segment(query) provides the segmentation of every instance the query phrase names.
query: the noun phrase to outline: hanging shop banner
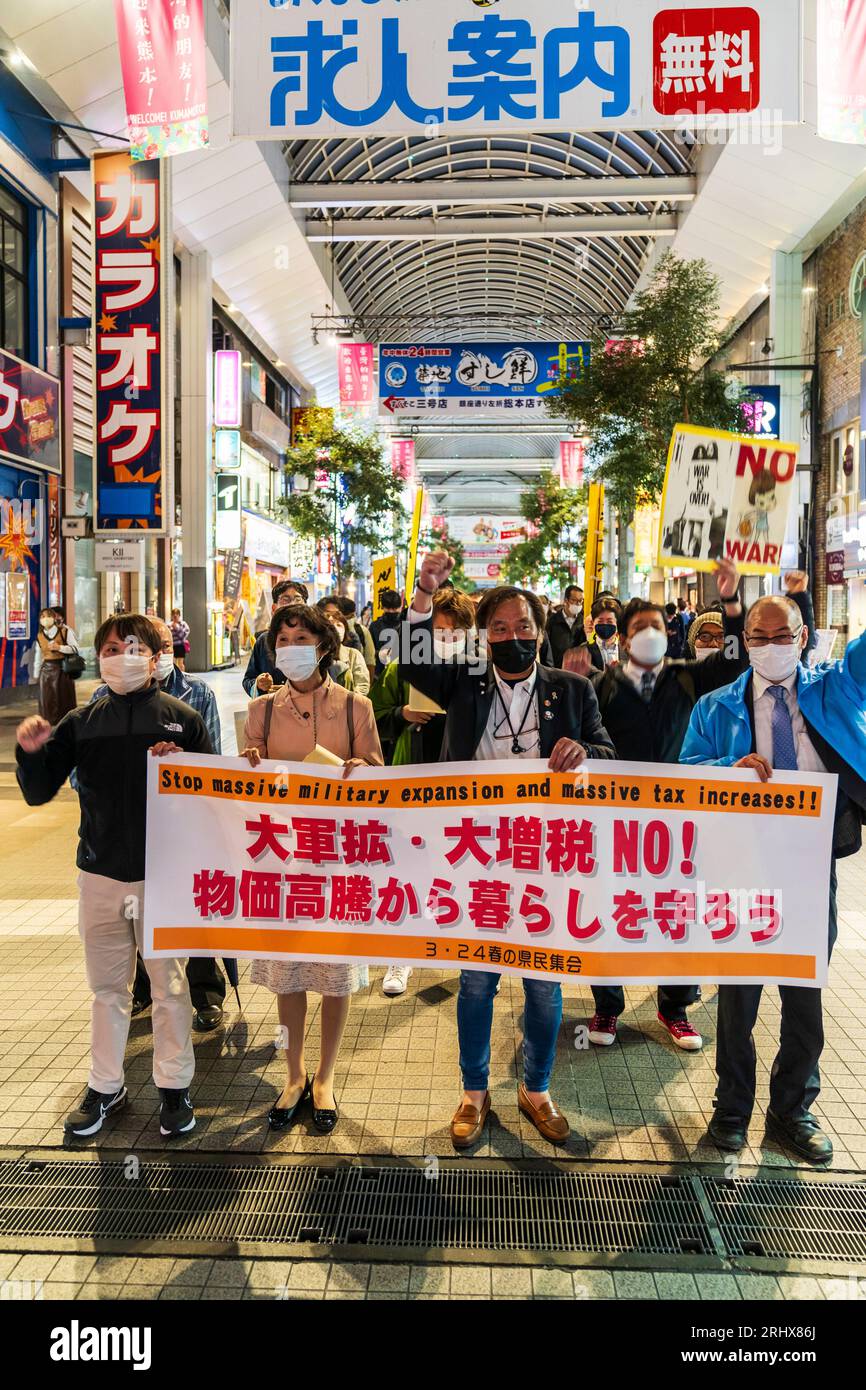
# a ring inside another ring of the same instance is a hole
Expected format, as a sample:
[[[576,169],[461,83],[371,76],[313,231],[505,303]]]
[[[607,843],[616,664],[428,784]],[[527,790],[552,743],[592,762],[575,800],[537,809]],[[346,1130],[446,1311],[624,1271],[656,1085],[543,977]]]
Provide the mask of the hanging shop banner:
[[[415,462],[416,454],[415,441],[411,439],[391,439],[391,455],[392,473],[407,483],[413,482],[415,478]]]
[[[168,199],[168,167],[156,160],[133,163],[127,153],[97,153],[93,155],[94,257],[95,276],[93,322],[95,440],[94,463],[95,531],[106,535],[134,528],[165,535],[172,513],[165,500],[173,463],[172,407],[169,392],[170,345],[173,328],[171,229]]]
[[[37,466],[58,473],[61,467],[60,394],[60,383],[58,379],[32,366],[4,350],[0,350],[0,456]]]
[[[396,589],[397,582],[396,573],[396,556],[390,556],[374,560],[372,566],[373,616],[374,620],[382,616],[383,610],[381,596],[384,591]]]
[[[781,406],[781,386],[751,386],[746,388],[748,397],[741,405],[745,430],[749,433],[765,439],[779,439],[779,433]]]
[[[501,343],[432,344],[397,343],[379,345],[379,414],[387,418],[436,412],[438,417],[463,417],[486,410],[501,416],[542,412],[548,398],[559,395],[561,380],[578,377],[590,367],[591,347],[589,343],[531,343],[520,345]]]
[[[123,80],[131,158],[137,161],[161,158],[208,146],[206,43],[202,0],[114,0],[117,35]]]
[[[501,132],[523,129],[586,130],[670,128],[679,116],[698,126],[763,109],[785,123],[800,120],[800,0],[751,0],[750,5],[596,0],[590,7],[571,0],[496,0],[435,0],[435,24],[428,5],[390,0],[270,0],[233,0],[231,33],[232,135],[275,140],[357,134],[359,130],[378,135]]]
[[[486,548],[492,546],[510,548],[514,544],[524,541],[527,537],[527,523],[520,518],[491,515],[457,516],[449,519],[447,533],[449,538],[461,542],[464,546]]]
[[[582,440],[571,439],[560,441],[560,484],[563,488],[576,489],[583,487],[585,462],[585,448]]]
[[[723,556],[735,560],[744,574],[779,574],[789,512],[797,493],[796,473],[800,446],[782,442],[762,443],[759,438],[677,424],[672,435],[662,500],[658,564],[664,567],[687,566],[693,570],[711,571]]]
[[[818,0],[817,33],[818,96],[817,134],[827,140],[866,145],[866,5],[863,0]]]
[[[406,581],[406,587],[407,603],[414,592],[417,567],[419,543],[425,498],[424,489],[420,487],[416,493],[411,526]]]
[[[341,407],[365,406],[372,405],[374,401],[374,389],[375,351],[373,343],[338,343],[338,368],[340,403]]]
[[[836,776],[782,773],[766,786],[744,770],[607,762],[577,774],[552,774],[544,762],[435,765],[422,768],[362,768],[347,780],[340,769],[265,761],[253,772],[247,760],[184,754],[148,761],[145,956],[219,955],[465,968],[596,983],[772,983],[820,987],[827,978],[827,912]]]
[[[48,601],[51,606],[59,606],[62,600],[61,585],[61,538],[60,515],[60,483],[57,475],[51,475],[47,480],[47,523]]]
[[[236,430],[240,428],[242,420],[242,359],[240,351],[224,349],[215,352],[213,356],[213,423],[215,427]]]
[[[230,550],[240,548],[242,540],[241,511],[241,480],[237,473],[216,474],[214,485],[215,519],[215,544],[217,549]]]

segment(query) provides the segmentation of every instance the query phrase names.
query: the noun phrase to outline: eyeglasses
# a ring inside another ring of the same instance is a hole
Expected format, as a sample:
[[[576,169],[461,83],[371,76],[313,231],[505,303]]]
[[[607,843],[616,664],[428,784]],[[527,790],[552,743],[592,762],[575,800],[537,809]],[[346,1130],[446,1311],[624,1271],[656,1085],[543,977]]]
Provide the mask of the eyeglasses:
[[[769,644],[784,646],[789,646],[799,640],[803,630],[802,626],[795,632],[790,631],[771,637],[767,637],[753,636],[749,634],[745,634],[748,642],[751,647],[764,647]]]

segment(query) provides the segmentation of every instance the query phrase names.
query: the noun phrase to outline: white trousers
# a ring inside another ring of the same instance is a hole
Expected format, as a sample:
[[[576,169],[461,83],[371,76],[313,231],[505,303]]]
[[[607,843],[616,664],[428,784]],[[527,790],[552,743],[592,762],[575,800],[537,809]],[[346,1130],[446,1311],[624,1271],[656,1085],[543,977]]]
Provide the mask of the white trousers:
[[[132,989],[136,966],[136,949],[143,949],[144,882],[127,883],[88,872],[79,873],[79,932],[84,945],[87,979],[93,994],[91,1030],[91,1068],[89,1086],[102,1093],[114,1094],[124,1085],[124,1059],[132,1009]],[[192,1008],[183,958],[148,959],[147,968],[151,986],[154,1064],[153,1079],[158,1088],[186,1089],[194,1078],[194,1053],[191,1035]]]

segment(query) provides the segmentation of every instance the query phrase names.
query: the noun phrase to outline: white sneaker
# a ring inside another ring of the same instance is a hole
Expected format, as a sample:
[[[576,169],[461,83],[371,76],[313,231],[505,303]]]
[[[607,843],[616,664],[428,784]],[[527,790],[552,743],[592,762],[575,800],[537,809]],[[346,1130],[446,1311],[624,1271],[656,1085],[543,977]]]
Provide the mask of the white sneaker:
[[[383,981],[383,993],[389,996],[396,996],[405,993],[408,979],[412,972],[412,967],[392,965],[387,968]]]

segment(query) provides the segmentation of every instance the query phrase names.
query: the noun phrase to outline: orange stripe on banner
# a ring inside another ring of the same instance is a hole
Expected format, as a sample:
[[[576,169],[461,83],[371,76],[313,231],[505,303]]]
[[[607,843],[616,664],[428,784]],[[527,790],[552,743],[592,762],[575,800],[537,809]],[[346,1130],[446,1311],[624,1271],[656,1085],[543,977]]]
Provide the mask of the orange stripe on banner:
[[[672,977],[694,980],[752,976],[762,974],[805,980],[817,978],[815,956],[773,953],[669,952],[633,953],[502,946],[486,941],[399,936],[383,933],[332,933],[250,928],[193,926],[155,928],[154,949],[173,950],[182,957],[191,949],[211,950],[216,955],[230,955],[235,951],[251,952],[266,958],[278,950],[303,955],[311,961],[350,957],[361,963],[369,961],[415,960],[433,965],[505,965],[533,972],[597,976],[613,980],[641,978],[651,982]]]
[[[767,787],[750,780],[741,784],[707,778],[685,780],[674,777],[633,776],[595,771],[591,773],[462,777],[431,775],[382,781],[367,781],[267,772],[242,773],[173,764],[160,770],[158,786],[160,795],[183,795],[320,809],[406,809],[439,808],[450,805],[464,808],[522,803],[565,805],[581,810],[610,809],[624,812],[640,810],[739,813],[784,815],[817,818],[821,816],[823,789],[774,781]]]

